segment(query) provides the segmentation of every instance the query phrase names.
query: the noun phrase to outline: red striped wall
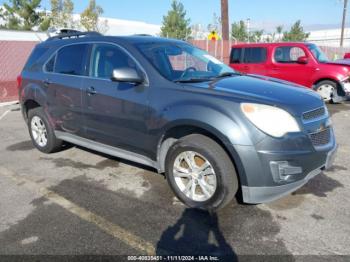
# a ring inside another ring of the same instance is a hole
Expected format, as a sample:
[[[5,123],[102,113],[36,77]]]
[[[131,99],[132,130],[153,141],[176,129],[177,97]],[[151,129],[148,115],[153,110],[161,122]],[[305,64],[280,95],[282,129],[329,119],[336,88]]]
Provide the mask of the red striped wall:
[[[37,42],[25,41],[0,41],[0,103],[3,102],[15,101],[18,100],[17,86],[16,79],[20,73],[27,59]]]

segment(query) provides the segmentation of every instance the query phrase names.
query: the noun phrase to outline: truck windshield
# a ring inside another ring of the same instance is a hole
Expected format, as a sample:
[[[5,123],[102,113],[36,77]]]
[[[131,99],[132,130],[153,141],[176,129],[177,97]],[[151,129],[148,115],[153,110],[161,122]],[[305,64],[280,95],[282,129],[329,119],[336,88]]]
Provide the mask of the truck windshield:
[[[157,43],[142,43],[137,46],[140,51],[162,76],[171,81],[178,82],[190,82],[209,81],[215,78],[231,76],[236,74],[235,71],[217,59],[206,52],[187,43],[175,42],[165,42]]]
[[[317,61],[321,63],[325,63],[329,62],[329,60],[325,53],[316,45],[314,44],[310,44],[309,43],[308,48],[312,53],[313,55],[317,60]]]

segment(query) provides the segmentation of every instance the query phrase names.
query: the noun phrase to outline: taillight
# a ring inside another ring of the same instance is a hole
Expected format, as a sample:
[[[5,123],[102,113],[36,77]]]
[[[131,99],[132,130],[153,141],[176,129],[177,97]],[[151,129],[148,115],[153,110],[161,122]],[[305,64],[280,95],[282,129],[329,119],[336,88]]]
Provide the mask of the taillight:
[[[22,84],[22,77],[20,74],[17,78],[17,87],[19,90]]]

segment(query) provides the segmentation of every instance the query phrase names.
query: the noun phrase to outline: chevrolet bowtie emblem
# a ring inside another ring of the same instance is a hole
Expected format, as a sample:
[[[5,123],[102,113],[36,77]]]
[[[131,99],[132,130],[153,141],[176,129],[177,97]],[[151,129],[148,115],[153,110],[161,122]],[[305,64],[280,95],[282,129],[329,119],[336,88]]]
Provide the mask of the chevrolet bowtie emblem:
[[[321,124],[320,128],[317,129],[317,132],[321,132],[327,129],[325,124]]]

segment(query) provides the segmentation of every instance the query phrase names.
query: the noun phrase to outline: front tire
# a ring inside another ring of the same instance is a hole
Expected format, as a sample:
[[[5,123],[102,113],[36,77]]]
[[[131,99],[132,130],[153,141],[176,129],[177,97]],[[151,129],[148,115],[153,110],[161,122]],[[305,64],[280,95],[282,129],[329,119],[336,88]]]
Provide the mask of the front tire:
[[[167,181],[175,194],[183,203],[190,207],[202,209],[215,210],[222,208],[232,200],[237,192],[238,188],[238,181],[234,166],[231,160],[223,148],[211,139],[205,136],[197,134],[193,134],[182,138],[171,147],[167,155],[165,164]]]
[[[336,99],[332,99],[338,96],[337,90],[338,86],[336,82],[328,80],[326,80],[318,83],[315,87],[315,91],[319,94],[320,94],[324,101],[327,102],[332,103],[336,103]]]
[[[62,145],[62,141],[56,138],[55,133],[54,135],[54,130],[49,123],[47,118],[42,108],[38,106],[38,108],[31,109],[28,113],[28,124],[30,136],[34,146],[40,151],[44,153],[51,153],[56,152],[60,149]]]

